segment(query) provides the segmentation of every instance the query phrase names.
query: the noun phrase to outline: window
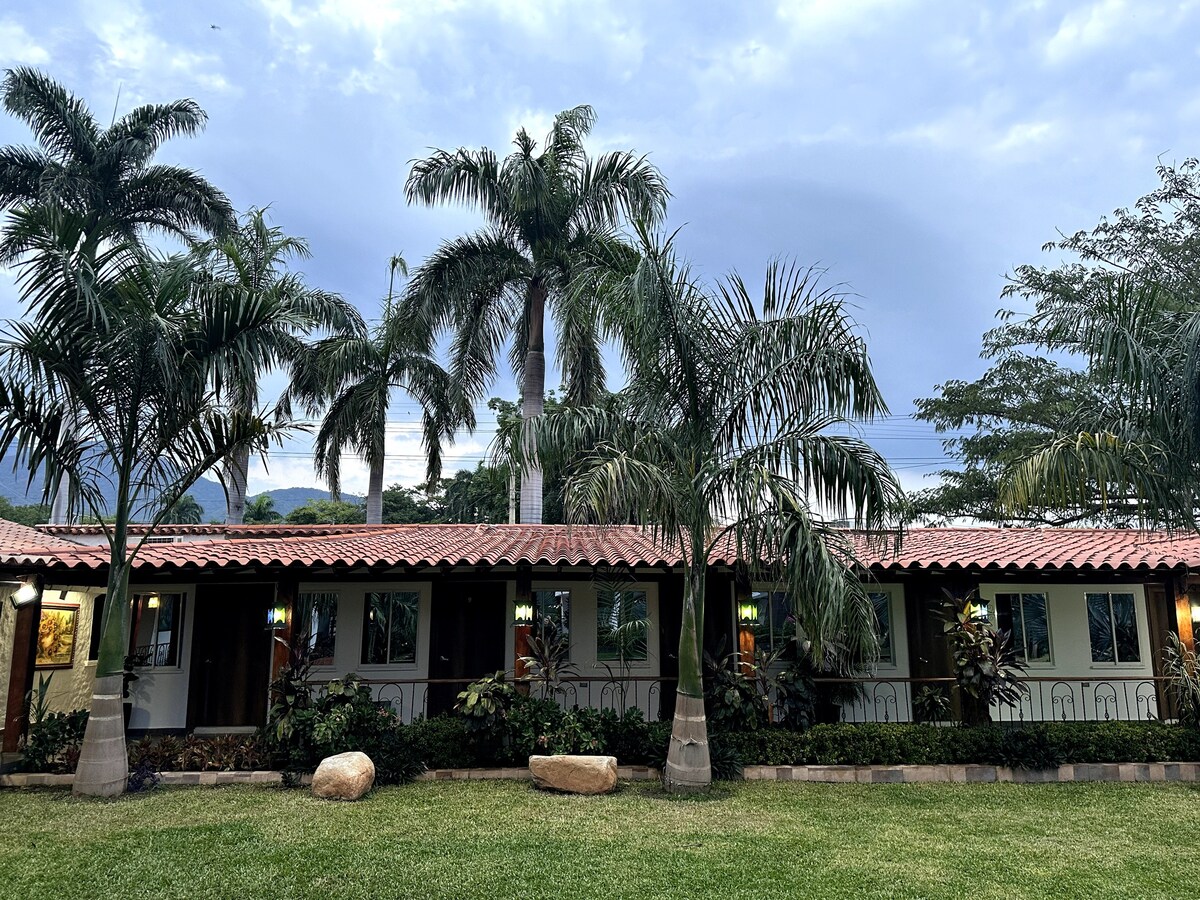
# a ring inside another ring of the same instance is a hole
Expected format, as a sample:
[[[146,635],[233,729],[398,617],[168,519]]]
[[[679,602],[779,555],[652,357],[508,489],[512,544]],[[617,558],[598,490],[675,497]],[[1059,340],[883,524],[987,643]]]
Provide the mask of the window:
[[[337,614],[339,595],[335,592],[300,593],[298,600],[298,621],[307,641],[309,658],[312,664],[318,666],[332,666],[334,662]]]
[[[1005,593],[995,595],[997,628],[1011,636],[1012,645],[1019,659],[1029,663],[1051,663],[1047,607],[1047,599],[1045,593]]]
[[[106,598],[104,594],[100,594],[93,598],[93,604],[88,657],[88,661],[94,661],[98,659],[102,630],[103,614]]]
[[[772,592],[754,591],[750,597],[757,608],[758,618],[753,626],[756,651],[771,653],[785,645],[786,641],[795,638],[795,623],[793,619],[787,594],[779,591]]]
[[[179,650],[184,598],[184,594],[148,593],[134,595],[134,619],[136,627],[133,654],[135,665],[145,667],[175,667],[179,665]]]
[[[879,646],[879,663],[886,665],[895,665],[890,610],[891,594],[887,592],[868,592],[875,613]]]
[[[539,631],[553,630],[559,638],[569,638],[570,624],[570,591],[536,590],[531,592],[534,611],[534,628]]]
[[[1133,593],[1086,593],[1092,661],[1099,663],[1132,663],[1140,661],[1140,649]]]
[[[614,661],[623,662],[647,660],[647,644],[646,637],[648,628],[646,591],[637,590],[617,590],[613,591],[600,591],[597,596],[597,660],[603,662]]]
[[[396,664],[415,663],[419,598],[419,593],[414,591],[367,593],[365,599],[362,660],[363,664]]]

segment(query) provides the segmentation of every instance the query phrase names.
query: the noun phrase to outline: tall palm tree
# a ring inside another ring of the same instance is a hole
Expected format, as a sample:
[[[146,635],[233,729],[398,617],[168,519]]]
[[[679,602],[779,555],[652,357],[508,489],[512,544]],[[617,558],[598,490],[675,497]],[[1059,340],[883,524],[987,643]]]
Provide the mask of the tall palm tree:
[[[77,793],[112,795],[126,790],[127,762],[121,709],[122,673],[132,625],[129,580],[132,563],[151,534],[203,474],[241,445],[259,445],[288,433],[291,425],[227,407],[218,387],[230,356],[252,360],[269,354],[270,343],[258,330],[267,326],[262,305],[249,298],[219,295],[189,257],[161,259],[130,243],[100,247],[93,265],[77,266],[75,250],[93,223],[87,217],[64,212],[30,248],[19,269],[19,284],[27,315],[22,321],[7,323],[5,340],[0,341],[0,454],[16,460],[30,473],[45,471],[47,497],[69,480],[72,505],[96,516],[109,542],[108,583],[91,711],[73,787]],[[131,544],[129,523],[143,521],[152,527]],[[114,509],[106,509],[106,492],[114,493]]]
[[[0,97],[6,110],[32,128],[38,147],[8,146],[0,148],[0,210],[52,206],[70,212],[82,226],[77,249],[82,259],[91,261],[104,242],[138,243],[146,230],[187,238],[223,234],[234,226],[233,208],[225,195],[194,171],[182,167],[151,163],[156,152],[171,137],[196,135],[208,117],[192,99],[140,106],[103,128],[84,102],[50,77],[31,67],[9,68],[0,86]],[[0,264],[11,264],[36,242],[40,219],[28,217],[9,224],[0,243]]]
[[[287,270],[289,261],[311,257],[307,241],[286,235],[279,227],[268,224],[265,209],[252,207],[228,236],[197,245],[196,250],[222,292],[260,303],[270,315],[271,327],[262,331],[271,338],[271,352],[258,360],[229,359],[226,391],[235,407],[246,414],[257,407],[259,396],[259,380],[267,368],[280,367],[290,370],[308,350],[304,337],[314,330],[360,337],[365,336],[365,325],[356,309],[336,294],[308,287],[300,274]],[[227,524],[241,524],[244,519],[250,446],[240,447],[225,464],[227,472]]]
[[[707,789],[711,776],[704,708],[701,660],[706,568],[713,553],[736,554],[757,578],[779,582],[791,599],[799,631],[818,657],[845,665],[868,663],[877,656],[876,619],[864,587],[848,566],[854,555],[846,537],[828,526],[809,504],[865,529],[884,529],[902,492],[884,459],[860,439],[829,431],[886,412],[863,345],[836,294],[820,288],[813,273],[773,264],[768,271],[760,311],[740,278],[732,275],[715,294],[695,283],[670,246],[643,235],[642,259],[633,274],[613,280],[608,321],[621,339],[630,382],[609,408],[563,408],[529,424],[537,449],[546,459],[559,454],[569,468],[563,501],[570,521],[641,522],[682,555],[685,578],[675,716],[664,781],[669,790]]]
[[[441,151],[414,163],[405,187],[409,202],[430,205],[456,202],[481,209],[488,223],[482,230],[445,242],[415,273],[406,303],[408,320],[432,340],[446,332],[452,335],[450,375],[472,402],[481,402],[497,368],[497,353],[508,342],[512,369],[522,388],[522,416],[527,419],[542,414],[545,389],[545,318],[548,308],[555,321],[566,403],[589,404],[605,384],[594,293],[578,290],[578,276],[599,261],[620,259],[618,228],[633,218],[654,223],[663,216],[669,194],[660,173],[643,157],[619,150],[591,159],[582,146],[596,119],[592,107],[580,106],[558,113],[541,150],[523,128],[516,133],[516,150],[501,162],[490,149]],[[520,521],[537,524],[542,518],[542,471],[535,454],[528,454],[521,480]]]
[[[393,387],[403,388],[422,405],[422,434],[427,456],[427,483],[435,486],[441,474],[441,444],[451,438],[458,423],[474,427],[472,405],[453,387],[447,374],[423,348],[414,343],[411,327],[393,301],[394,274],[407,271],[402,256],[389,260],[390,283],[384,318],[368,334],[335,335],[316,343],[295,365],[291,394],[314,413],[323,416],[314,441],[314,464],[317,474],[325,478],[335,499],[341,492],[341,454],[348,449],[366,463],[370,472],[365,516],[368,524],[381,524],[386,452],[386,429]]]
[[[31,127],[38,146],[0,146],[0,210],[12,212],[0,236],[0,265],[10,265],[45,240],[45,230],[60,219],[59,211],[68,212],[81,229],[73,250],[78,264],[94,266],[97,253],[107,243],[139,243],[145,230],[186,238],[202,234],[222,235],[234,225],[233,208],[225,195],[192,169],[152,163],[155,153],[170,137],[196,135],[208,117],[192,99],[139,106],[104,129],[83,101],[45,74],[29,66],[6,70],[0,89],[4,109]],[[51,521],[65,522],[67,486],[53,502]]]

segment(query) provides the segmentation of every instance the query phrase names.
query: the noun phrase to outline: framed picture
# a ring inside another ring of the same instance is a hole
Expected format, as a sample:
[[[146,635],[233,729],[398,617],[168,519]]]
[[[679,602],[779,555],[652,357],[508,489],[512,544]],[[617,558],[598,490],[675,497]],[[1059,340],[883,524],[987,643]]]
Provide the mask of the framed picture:
[[[39,623],[35,665],[39,668],[66,668],[72,665],[75,646],[78,607],[43,605]]]

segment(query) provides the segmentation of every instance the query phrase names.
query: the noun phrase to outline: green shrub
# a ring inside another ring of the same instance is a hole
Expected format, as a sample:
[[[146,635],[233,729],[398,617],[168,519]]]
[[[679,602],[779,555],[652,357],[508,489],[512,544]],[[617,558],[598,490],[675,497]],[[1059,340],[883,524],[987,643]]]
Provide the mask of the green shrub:
[[[476,745],[469,741],[464,722],[459,716],[441,715],[431,718],[419,718],[404,727],[415,757],[428,769],[463,768],[481,765]]]
[[[59,772],[74,773],[89,715],[87,710],[80,709],[75,711],[47,713],[35,724],[30,727],[23,752],[22,769],[33,772]]]

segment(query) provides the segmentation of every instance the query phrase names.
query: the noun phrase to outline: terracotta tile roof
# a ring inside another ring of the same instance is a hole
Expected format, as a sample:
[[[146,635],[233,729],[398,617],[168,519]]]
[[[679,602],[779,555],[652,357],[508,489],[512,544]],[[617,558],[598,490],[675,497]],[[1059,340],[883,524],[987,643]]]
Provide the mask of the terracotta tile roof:
[[[59,537],[41,533],[37,529],[6,520],[0,518],[0,557],[12,554],[29,553],[39,550],[66,549],[79,549],[79,544]]]
[[[676,565],[680,557],[656,545],[649,531],[627,526],[610,528],[512,525],[387,525],[361,526],[349,532],[299,537],[265,537],[144,545],[134,564],[137,569],[265,566],[307,568],[312,567],[478,565]],[[107,547],[77,547],[71,552],[57,552],[50,558],[32,559],[29,554],[0,562],[43,562],[53,567],[73,569],[103,567],[107,560]]]
[[[1181,533],[1172,534],[1126,529],[980,528],[920,528],[908,531],[898,552],[869,547],[860,537],[858,541],[861,558],[874,567],[888,569],[1027,569],[1139,570],[1182,567],[1200,570],[1200,535]]]
[[[223,536],[233,539],[268,537],[307,536],[377,531],[380,526],[357,524],[333,525],[329,524],[309,525],[278,524],[274,525],[242,525],[208,524],[191,525],[177,524],[163,524],[154,529],[157,536],[187,536],[194,535]],[[35,527],[40,532],[52,535],[96,536],[103,534],[101,525],[58,525],[42,524]],[[149,525],[131,525],[128,532],[132,535],[145,535],[149,530]]]
[[[238,533],[236,540],[219,539],[143,546],[135,565],[139,570],[260,567],[416,567],[446,565],[631,565],[678,566],[679,553],[655,543],[649,531],[630,526],[610,527],[531,525],[387,525],[379,526],[333,526],[337,530],[296,535],[259,528],[252,534]],[[1115,529],[1042,529],[938,528],[909,530],[899,551],[855,534],[860,560],[876,569],[1142,570],[1172,568],[1200,569],[1200,536]],[[0,564],[44,565],[60,569],[99,569],[107,565],[107,547],[45,546],[49,536],[28,530],[35,536],[26,544],[0,546]],[[732,554],[719,553],[711,561],[715,564],[728,563]]]

